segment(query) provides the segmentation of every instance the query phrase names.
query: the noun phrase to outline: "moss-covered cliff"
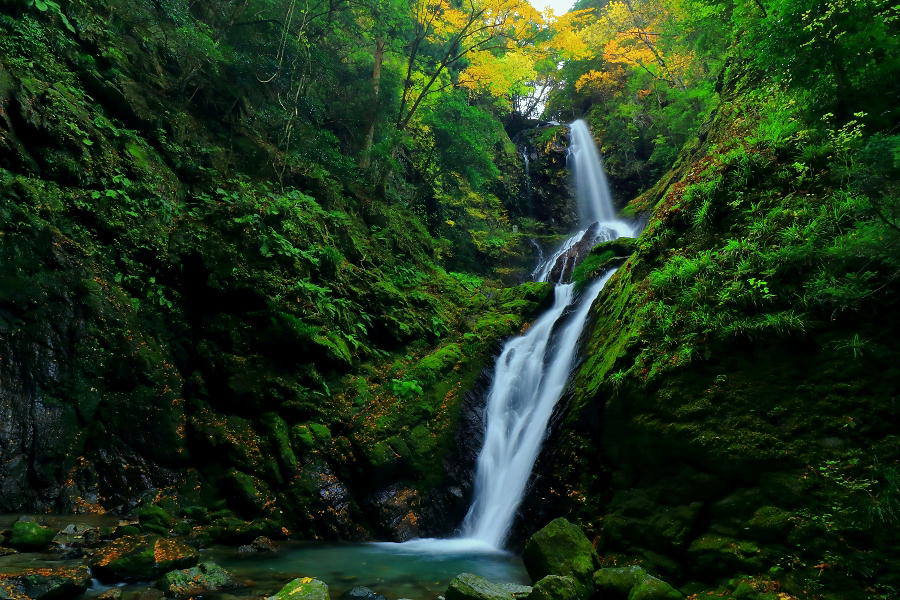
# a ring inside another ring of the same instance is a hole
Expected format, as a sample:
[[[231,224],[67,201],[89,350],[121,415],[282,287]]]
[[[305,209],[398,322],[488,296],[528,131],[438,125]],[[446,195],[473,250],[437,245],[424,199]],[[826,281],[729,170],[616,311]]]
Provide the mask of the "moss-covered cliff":
[[[735,68],[726,74],[721,103],[695,142],[683,151],[674,169],[629,208],[651,214],[634,252],[606,287],[593,309],[594,323],[559,426],[542,461],[531,511],[574,511],[590,526],[605,562],[640,562],[659,573],[700,590],[744,574],[756,590],[779,589],[802,597],[883,598],[898,588],[897,541],[889,532],[896,527],[900,497],[898,490],[897,391],[900,387],[896,319],[891,318],[898,308],[898,230],[878,210],[896,191],[896,162],[880,169],[886,188],[873,189],[841,168],[850,162],[862,170],[862,155],[880,141],[877,135],[867,146],[854,126],[800,134],[801,118],[784,107],[790,96],[776,86],[758,93],[755,73]]]
[[[208,8],[188,2],[139,3],[105,0],[38,7],[31,3],[0,3],[0,446],[0,511],[129,511],[137,505],[167,497],[170,511],[195,505],[229,509],[246,519],[266,517],[300,535],[334,537],[410,536],[419,530],[400,520],[420,507],[420,493],[443,486],[438,465],[451,453],[462,398],[502,338],[518,330],[548,292],[536,285],[498,291],[500,280],[515,280],[530,260],[524,234],[513,232],[502,198],[512,198],[522,178],[518,156],[497,122],[491,122],[490,191],[465,180],[465,193],[446,203],[424,184],[425,175],[400,146],[385,176],[360,168],[352,156],[357,140],[340,129],[349,105],[324,103],[335,91],[327,86],[363,67],[320,55],[348,42],[330,30],[317,32],[319,47],[305,49],[302,61],[321,61],[299,104],[285,103],[298,81],[262,78],[276,56],[282,6],[230,3]],[[452,510],[433,529],[456,525]],[[436,214],[449,222],[425,227]]]

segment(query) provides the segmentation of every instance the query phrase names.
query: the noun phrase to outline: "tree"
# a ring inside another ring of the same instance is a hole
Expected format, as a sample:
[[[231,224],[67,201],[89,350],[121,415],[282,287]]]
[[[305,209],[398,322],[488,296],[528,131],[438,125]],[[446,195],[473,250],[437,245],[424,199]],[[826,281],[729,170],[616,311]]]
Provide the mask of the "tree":
[[[484,70],[508,53],[513,54],[517,49],[530,43],[542,23],[541,15],[525,0],[465,0],[457,6],[449,0],[415,0],[414,11],[415,30],[407,50],[407,64],[400,105],[396,120],[397,130],[405,129],[423,102],[432,95],[458,85],[452,76],[467,63],[474,65],[473,78],[477,78],[479,66]],[[505,65],[514,71],[523,67],[522,60],[509,58]]]

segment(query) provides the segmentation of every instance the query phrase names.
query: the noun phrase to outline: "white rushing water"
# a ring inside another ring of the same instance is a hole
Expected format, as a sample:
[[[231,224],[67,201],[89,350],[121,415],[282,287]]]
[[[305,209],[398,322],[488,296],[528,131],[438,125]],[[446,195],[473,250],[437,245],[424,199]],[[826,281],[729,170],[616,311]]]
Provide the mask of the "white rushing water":
[[[571,236],[557,250],[538,266],[533,275],[536,281],[554,281],[554,304],[535,321],[525,334],[507,341],[496,363],[486,405],[486,427],[484,443],[477,460],[473,501],[463,523],[460,537],[446,540],[421,539],[399,544],[412,552],[495,552],[502,549],[524,496],[531,473],[545,437],[554,408],[562,395],[574,365],[579,341],[592,304],[614,271],[610,271],[576,294],[575,284],[565,282],[579,254],[600,241],[635,235],[630,224],[617,219],[599,154],[585,122],[580,120],[571,124],[569,162],[575,176],[577,201],[584,228]]]

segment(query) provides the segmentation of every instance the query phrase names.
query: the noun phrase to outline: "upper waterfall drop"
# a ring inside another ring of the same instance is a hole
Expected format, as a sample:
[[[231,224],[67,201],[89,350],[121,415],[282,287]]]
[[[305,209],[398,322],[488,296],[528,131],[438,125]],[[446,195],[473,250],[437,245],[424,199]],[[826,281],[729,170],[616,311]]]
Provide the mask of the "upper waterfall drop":
[[[634,235],[631,226],[617,218],[612,196],[601,158],[592,135],[585,120],[579,119],[570,124],[570,140],[568,161],[574,176],[577,203],[581,225],[586,227],[597,221],[614,232],[614,237],[627,237]]]

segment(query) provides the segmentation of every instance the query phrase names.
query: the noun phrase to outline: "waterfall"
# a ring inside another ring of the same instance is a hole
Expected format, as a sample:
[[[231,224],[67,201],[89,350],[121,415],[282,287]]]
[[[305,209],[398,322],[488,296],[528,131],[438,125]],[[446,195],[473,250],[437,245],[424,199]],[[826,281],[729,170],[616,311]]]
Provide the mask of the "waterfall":
[[[495,551],[503,547],[523,497],[555,406],[563,393],[575,361],[577,347],[592,304],[614,271],[608,272],[576,294],[575,284],[567,282],[575,264],[599,241],[634,235],[632,226],[617,219],[599,154],[585,122],[580,120],[570,124],[570,164],[575,176],[577,200],[584,228],[574,234],[536,268],[532,278],[538,281],[551,281],[555,284],[553,305],[535,321],[525,334],[508,340],[496,362],[486,405],[486,427],[484,443],[477,460],[473,501],[463,522],[459,538],[448,540],[414,540],[401,545],[412,551],[445,552]]]

